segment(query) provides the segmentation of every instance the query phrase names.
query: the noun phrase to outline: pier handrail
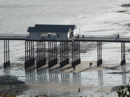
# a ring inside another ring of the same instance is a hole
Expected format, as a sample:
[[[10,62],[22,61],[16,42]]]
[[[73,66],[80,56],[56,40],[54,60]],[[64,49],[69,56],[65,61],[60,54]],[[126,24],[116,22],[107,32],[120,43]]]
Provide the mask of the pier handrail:
[[[129,36],[124,36],[116,37],[116,35],[78,35],[73,37],[74,41],[99,41],[106,42],[104,41],[113,42],[117,42],[115,41],[120,42],[127,42],[125,41],[130,42],[130,36],[128,37]]]
[[[17,40],[22,39],[24,40],[28,35],[29,37],[29,34],[0,34],[0,39],[19,39]]]
[[[116,35],[77,35],[73,37],[68,39],[67,41],[95,41],[110,42],[130,42],[130,37],[128,36],[121,36],[117,37]],[[30,40],[29,34],[0,34],[0,40]],[[57,37],[46,38],[48,37],[41,37],[41,40],[46,41],[51,41],[55,40],[56,42],[56,38]],[[57,40],[58,41],[63,41],[61,40]]]

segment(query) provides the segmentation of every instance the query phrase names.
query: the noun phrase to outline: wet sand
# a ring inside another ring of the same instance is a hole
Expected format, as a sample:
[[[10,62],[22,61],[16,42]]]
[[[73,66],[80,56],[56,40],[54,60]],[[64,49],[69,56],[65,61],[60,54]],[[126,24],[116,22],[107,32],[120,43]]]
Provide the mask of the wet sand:
[[[35,92],[39,95],[40,94],[46,94],[51,95],[49,94],[51,93],[47,91],[51,91],[54,92],[51,94],[54,94],[59,93],[56,95],[60,95],[57,97],[67,97],[71,97],[72,94],[74,97],[78,97],[75,95],[82,95],[82,96],[86,94],[87,95],[88,95],[88,91],[93,94],[93,93],[97,94],[95,93],[101,94],[101,91],[99,86],[96,81],[96,85],[92,85],[88,83],[85,84],[87,85],[82,85],[81,82],[82,79],[80,79],[81,77],[81,73],[84,72],[100,71],[106,69],[106,65],[108,69],[109,68],[107,64],[104,64],[105,62],[99,67],[97,67],[96,62],[97,61],[83,61],[81,64],[77,65],[75,70],[73,70],[72,66],[71,68],[71,64],[69,64],[63,67],[64,68],[59,68],[59,64],[58,64],[48,70],[52,71],[53,72],[49,74],[52,74],[51,76],[49,75],[50,79],[49,83],[46,77],[46,79],[42,78],[40,80],[39,78],[37,82],[33,81],[32,82],[28,81],[26,83],[29,87],[29,92],[28,90],[27,95],[30,91],[31,93]],[[106,93],[112,93],[112,87],[108,86],[104,86],[103,89],[104,89]],[[62,94],[66,92],[69,92],[69,95],[67,96],[67,94],[63,96]],[[47,65],[39,69],[39,70],[44,70],[42,69],[47,68]],[[59,74],[61,74],[61,80],[60,82],[59,80],[60,78],[56,78],[59,77]],[[89,67],[89,63],[92,62],[92,67]],[[52,77],[57,76],[57,77],[54,78],[53,77],[51,82],[51,77],[52,75]],[[46,91],[48,92],[41,93],[40,91]],[[78,92],[79,87],[81,92]],[[41,74],[40,77],[45,76]],[[120,67],[119,64],[116,66]],[[50,96],[48,97],[52,97],[54,96]],[[90,79],[89,79],[90,81],[92,80]],[[41,71],[43,72],[45,71]],[[56,75],[57,73],[58,75]],[[37,91],[39,92],[36,92]]]
[[[101,86],[102,86],[102,88],[105,92],[102,93],[113,94],[112,93],[116,94],[116,90],[120,89],[119,88],[119,86],[114,86],[106,85],[103,81],[103,75],[104,77],[103,71],[106,70],[111,71],[109,70],[114,70],[112,73],[112,71],[108,73],[112,75],[113,72],[115,72],[115,74],[118,74],[120,68],[121,68],[120,64],[104,64],[109,62],[102,61],[104,62],[103,63],[100,67],[97,67],[97,62],[95,61],[82,61],[81,64],[77,65],[75,69],[75,71],[71,66],[71,64],[69,64],[61,68],[59,68],[60,65],[58,64],[49,69],[47,68],[48,66],[46,65],[41,68],[37,69],[33,67],[30,68],[25,71],[26,76],[25,74],[26,79],[25,84],[26,85],[28,86],[28,90],[21,90],[20,87],[22,87],[17,85],[17,86],[16,90],[12,91],[11,92],[11,93],[16,94],[18,94],[18,97],[33,97],[37,95],[41,95],[41,97],[46,94],[47,95],[49,95],[49,97],[70,97],[72,96],[75,97],[88,95],[86,96],[88,97],[92,95],[99,95],[103,92],[101,92]],[[1,85],[4,87],[9,87],[13,86],[14,87],[15,85],[8,86],[6,85]],[[90,68],[89,63],[92,62],[92,66]],[[93,75],[90,74],[94,72],[96,73]],[[85,75],[88,77],[83,77],[83,75]],[[78,92],[78,91],[80,87],[80,92]],[[104,84],[103,87],[102,84],[103,84]],[[21,67],[16,67],[19,68]],[[96,96],[99,97],[101,96]],[[116,69],[116,73],[115,71]],[[96,80],[95,78],[96,76]],[[13,67],[12,68],[13,70]]]

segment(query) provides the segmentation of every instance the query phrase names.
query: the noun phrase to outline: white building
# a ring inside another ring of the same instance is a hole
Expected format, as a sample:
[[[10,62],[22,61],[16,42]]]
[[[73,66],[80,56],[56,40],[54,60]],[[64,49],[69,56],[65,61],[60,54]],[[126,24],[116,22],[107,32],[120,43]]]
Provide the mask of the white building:
[[[68,39],[73,37],[74,35],[75,25],[43,25],[45,24],[41,25],[42,24],[36,24],[35,27],[29,27],[27,32],[29,32],[29,39],[32,40],[68,40]]]

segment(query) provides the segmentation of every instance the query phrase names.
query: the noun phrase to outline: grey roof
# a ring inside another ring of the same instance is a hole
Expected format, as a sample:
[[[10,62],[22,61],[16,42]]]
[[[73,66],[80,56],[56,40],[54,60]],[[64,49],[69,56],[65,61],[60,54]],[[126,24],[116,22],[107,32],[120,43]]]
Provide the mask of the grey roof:
[[[28,31],[26,32],[53,32],[51,33],[56,32],[63,32],[61,33],[65,32],[63,33],[68,33],[68,32],[71,27],[71,30],[74,30],[75,29],[75,25],[47,25],[41,24],[43,25],[39,24],[36,24],[35,27],[29,27]]]

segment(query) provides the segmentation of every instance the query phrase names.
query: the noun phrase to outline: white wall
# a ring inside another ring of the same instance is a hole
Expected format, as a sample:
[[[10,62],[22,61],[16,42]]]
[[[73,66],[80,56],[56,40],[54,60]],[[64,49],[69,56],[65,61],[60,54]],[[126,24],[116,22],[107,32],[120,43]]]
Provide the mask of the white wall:
[[[61,33],[57,33],[56,38],[56,40],[68,40],[68,33]],[[59,38],[57,35],[59,34]]]
[[[30,40],[41,40],[42,31],[41,33],[39,32],[31,32],[30,35]],[[56,33],[56,40],[68,40],[68,33],[60,33],[62,32],[59,33]],[[43,37],[47,37],[44,39],[51,39],[55,39],[54,36],[50,35],[52,36],[49,38],[48,37],[48,35],[47,35]],[[58,35],[58,34],[59,34],[59,38]],[[46,32],[46,34],[47,34],[47,33]]]
[[[72,38],[74,35],[74,31],[73,31],[73,35],[71,35],[72,32],[69,31],[68,34],[68,38]]]

